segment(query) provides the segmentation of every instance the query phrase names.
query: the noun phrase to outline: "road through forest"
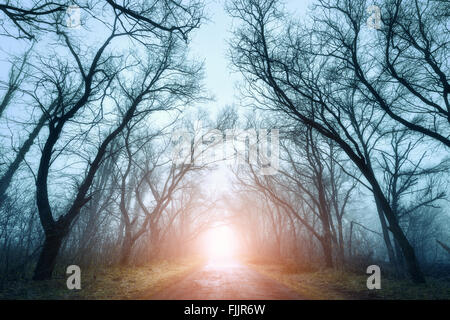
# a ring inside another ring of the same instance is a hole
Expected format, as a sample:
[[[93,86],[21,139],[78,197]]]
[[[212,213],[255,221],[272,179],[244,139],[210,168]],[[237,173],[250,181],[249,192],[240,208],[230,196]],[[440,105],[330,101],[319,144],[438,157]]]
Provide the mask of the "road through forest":
[[[151,296],[142,298],[157,300],[302,300],[301,296],[291,289],[276,281],[266,276],[260,274],[239,262],[219,263],[210,262],[191,273],[176,283]]]

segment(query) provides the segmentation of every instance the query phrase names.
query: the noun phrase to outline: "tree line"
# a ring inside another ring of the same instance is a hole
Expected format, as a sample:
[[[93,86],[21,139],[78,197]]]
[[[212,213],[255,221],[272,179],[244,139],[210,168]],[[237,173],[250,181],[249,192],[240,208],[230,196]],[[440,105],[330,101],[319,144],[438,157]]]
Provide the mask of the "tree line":
[[[181,255],[211,221],[210,213],[219,200],[207,198],[199,184],[211,166],[193,161],[175,165],[171,156],[176,142],[170,133],[181,128],[189,128],[195,136],[198,119],[215,129],[236,128],[244,107],[254,108],[244,124],[249,128],[280,129],[280,167],[276,175],[258,174],[265,161],[234,167],[234,192],[221,199],[233,213],[232,220],[248,247],[271,256],[315,261],[327,267],[345,267],[374,252],[373,247],[381,243],[389,265],[397,275],[407,274],[414,282],[425,282],[423,264],[434,259],[430,247],[440,257],[449,251],[447,202],[449,129],[449,4],[444,1],[417,1],[387,0],[380,4],[380,29],[367,26],[369,1],[317,0],[302,21],[285,10],[279,0],[228,0],[225,8],[236,23],[230,40],[229,57],[234,70],[242,75],[240,110],[225,108],[215,117],[199,112],[192,118],[187,107],[206,101],[202,63],[189,57],[190,38],[205,20],[204,4],[201,0],[101,1],[38,1],[8,1],[0,5],[2,39],[25,48],[23,55],[9,55],[9,72],[1,83],[0,110],[1,131],[0,190],[1,274],[25,274],[31,269],[35,280],[51,279],[58,261],[76,260],[86,265],[100,263],[127,265],[151,260],[159,255]],[[80,10],[80,30],[67,25],[67,8],[75,6]],[[371,221],[364,208],[373,208],[378,221]],[[194,151],[189,157],[202,156]],[[194,139],[192,149],[200,142]]]

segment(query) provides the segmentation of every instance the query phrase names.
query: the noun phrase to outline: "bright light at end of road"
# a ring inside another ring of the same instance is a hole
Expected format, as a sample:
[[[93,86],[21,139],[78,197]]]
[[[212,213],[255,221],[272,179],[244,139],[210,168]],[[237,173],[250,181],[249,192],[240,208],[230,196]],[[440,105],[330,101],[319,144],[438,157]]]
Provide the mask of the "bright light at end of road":
[[[226,260],[231,260],[235,254],[236,248],[236,236],[230,228],[226,226],[219,226],[211,229],[207,234],[205,241],[206,241],[208,257],[213,261]]]

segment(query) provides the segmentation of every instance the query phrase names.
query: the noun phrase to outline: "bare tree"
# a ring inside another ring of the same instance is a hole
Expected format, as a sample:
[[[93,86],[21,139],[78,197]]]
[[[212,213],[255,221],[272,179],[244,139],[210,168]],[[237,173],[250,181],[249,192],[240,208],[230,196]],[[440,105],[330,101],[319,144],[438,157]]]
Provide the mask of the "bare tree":
[[[31,47],[18,61],[11,62],[11,67],[9,73],[8,82],[4,84],[5,86],[5,93],[4,93],[0,103],[0,117],[2,117],[2,114],[13,99],[15,95],[20,89],[22,84],[26,77],[27,62],[32,49]]]
[[[382,59],[378,59],[378,69],[383,80],[394,83],[395,89],[403,93],[401,100],[391,102],[388,98],[388,92],[384,92],[379,86],[374,85],[374,81],[368,73],[358,72],[361,81],[376,100],[381,108],[391,117],[409,129],[430,137],[440,142],[448,148],[450,144],[449,134],[450,112],[450,86],[448,77],[449,67],[446,62],[450,51],[450,39],[448,25],[449,17],[448,13],[449,5],[444,1],[408,1],[390,0],[383,4],[381,15],[383,25],[379,32],[380,36],[376,50],[381,53]],[[360,17],[346,9],[343,14],[357,23]],[[354,60],[353,68],[359,68],[358,60]],[[360,49],[356,54],[362,54]],[[338,4],[339,9],[344,7]],[[355,36],[359,35],[356,29]]]
[[[153,112],[172,108],[176,106],[177,99],[184,99],[185,102],[196,96],[199,66],[185,66],[178,54],[179,47],[174,37],[161,37],[159,47],[155,46],[140,69],[141,73],[130,87],[122,80],[116,76],[124,67],[112,71],[105,68],[111,58],[102,58],[105,50],[114,38],[127,35],[127,33],[118,33],[116,19],[110,35],[95,54],[87,70],[83,65],[68,36],[62,32],[62,37],[77,64],[82,81],[80,86],[85,89],[81,94],[75,93],[75,101],[61,101],[53,113],[48,125],[49,133],[42,151],[36,183],[37,188],[36,193],[40,218],[46,234],[46,238],[41,256],[36,268],[34,279],[45,279],[50,277],[62,239],[68,234],[72,222],[79,213],[81,209],[92,198],[88,194],[95,176],[106,155],[108,147],[132,121],[144,118]],[[89,160],[85,176],[78,186],[74,198],[65,214],[54,220],[48,194],[47,180],[52,160],[53,149],[60,138],[63,127],[88,105],[103,85],[99,107],[104,109],[106,101],[105,96],[107,90],[113,83],[117,84],[117,93],[112,97],[112,101],[116,106],[118,113],[118,124],[106,133],[99,146],[97,146],[93,160]],[[61,86],[60,82],[54,81],[57,88]],[[185,80],[180,82],[180,77]],[[127,106],[124,110],[123,105]]]
[[[437,179],[437,175],[448,172],[449,168],[446,160],[438,162],[438,165],[426,166],[423,164],[427,158],[427,153],[425,150],[416,161],[411,154],[416,152],[422,141],[419,139],[414,140],[410,133],[405,130],[391,132],[390,144],[391,148],[388,152],[383,152],[379,161],[384,174],[383,180],[385,191],[387,195],[397,219],[401,225],[405,225],[408,216],[421,211],[425,207],[433,207],[438,206],[438,201],[446,198],[446,193],[442,190],[446,187]],[[397,242],[395,242],[396,256],[396,263],[403,268],[403,257],[401,251]],[[406,229],[407,225],[402,228]]]
[[[150,139],[145,139],[145,143],[132,152],[130,141],[130,130],[128,130],[125,137],[126,166],[120,180],[120,200],[119,207],[123,218],[124,228],[124,234],[121,253],[120,264],[125,265],[129,263],[131,253],[134,245],[141,236],[149,230],[152,238],[156,244],[161,236],[158,227],[160,221],[165,211],[171,203],[173,197],[176,192],[180,192],[180,188],[183,189],[182,182],[184,177],[191,171],[199,169],[192,164],[180,166],[171,164],[172,159],[167,160],[162,156],[167,150],[167,146],[157,153],[155,149],[145,145],[152,141]],[[185,208],[179,208],[176,215],[173,215],[169,222],[169,226],[173,221]],[[143,191],[151,190],[151,204],[146,204],[145,199],[149,197],[148,193]],[[140,157],[136,154],[140,149],[144,151]],[[143,212],[143,219],[139,219],[139,212]],[[132,195],[137,201],[130,202]],[[134,176],[130,176],[133,169],[135,171]],[[135,214],[130,214],[133,209]],[[130,207],[134,203],[134,208]]]
[[[22,1],[11,1],[9,0],[0,5],[0,10],[8,19],[9,23],[13,24],[15,32],[12,32],[8,25],[2,22],[3,35],[9,36],[18,39],[24,38],[28,40],[35,39],[37,33],[46,29],[52,29],[51,27],[56,21],[55,16],[59,15],[67,9],[68,5],[68,1],[58,1],[44,0],[32,1],[26,2],[24,6]]]
[[[112,0],[105,1],[113,8],[117,17],[122,24],[126,26],[126,31],[153,32],[156,30],[160,30],[180,35],[186,41],[190,32],[200,26],[201,21],[203,17],[203,2],[196,0],[191,0],[187,2],[179,0],[155,0],[147,1],[123,2]],[[159,10],[163,10],[168,13],[155,18],[154,12]]]
[[[324,45],[326,36],[321,33],[322,28],[327,30],[325,22],[321,29],[309,30],[306,34],[299,28],[292,26],[281,36],[276,26],[282,13],[274,0],[237,0],[232,2],[229,8],[230,14],[243,22],[234,33],[236,37],[232,44],[232,62],[241,71],[248,81],[249,97],[273,110],[312,128],[325,137],[332,140],[337,144],[360,171],[370,186],[389,224],[391,230],[401,247],[407,263],[410,276],[416,282],[424,282],[425,280],[418,264],[413,248],[395,218],[395,214],[372,168],[368,166],[366,157],[349,130],[345,119],[341,118],[340,109],[342,105],[341,93],[350,83],[346,81],[336,81],[336,73],[344,69],[345,64],[351,63],[351,56],[347,56],[347,60],[342,61],[335,58],[333,52],[329,52],[328,47]]]

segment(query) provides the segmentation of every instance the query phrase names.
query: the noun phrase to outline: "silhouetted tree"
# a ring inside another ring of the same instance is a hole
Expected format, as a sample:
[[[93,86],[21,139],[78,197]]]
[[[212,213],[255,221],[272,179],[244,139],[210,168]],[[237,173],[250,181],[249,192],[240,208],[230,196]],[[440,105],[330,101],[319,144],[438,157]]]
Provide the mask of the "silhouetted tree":
[[[343,77],[352,73],[342,73],[355,56],[349,55],[345,51],[348,46],[353,47],[357,44],[358,38],[351,35],[342,38],[350,42],[335,48],[326,33],[335,31],[325,21],[311,29],[305,31],[293,25],[284,28],[285,33],[278,28],[282,14],[278,7],[278,2],[274,0],[236,0],[231,3],[228,9],[231,15],[239,19],[242,23],[235,31],[232,43],[232,62],[242,73],[247,80],[250,97],[254,97],[257,102],[261,102],[268,108],[298,121],[336,143],[360,171],[370,186],[389,224],[389,228],[400,245],[407,264],[410,276],[416,282],[425,282],[424,278],[413,249],[396,219],[391,206],[372,168],[367,165],[367,159],[348,127],[346,119],[342,117],[341,108],[343,104],[342,93],[351,85],[355,85],[353,78]],[[344,50],[344,59],[335,58],[336,52],[330,50]],[[362,10],[360,6],[356,6],[351,2],[351,10]],[[337,75],[340,71],[342,75],[340,82]]]

